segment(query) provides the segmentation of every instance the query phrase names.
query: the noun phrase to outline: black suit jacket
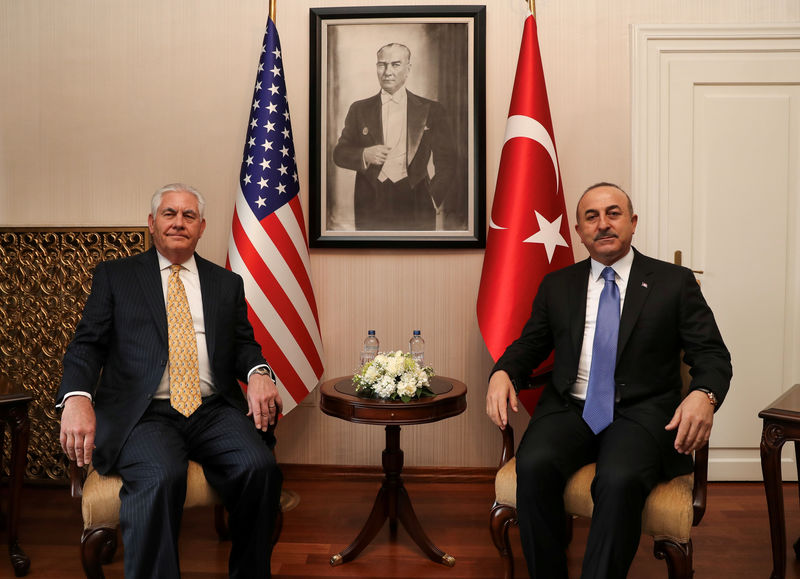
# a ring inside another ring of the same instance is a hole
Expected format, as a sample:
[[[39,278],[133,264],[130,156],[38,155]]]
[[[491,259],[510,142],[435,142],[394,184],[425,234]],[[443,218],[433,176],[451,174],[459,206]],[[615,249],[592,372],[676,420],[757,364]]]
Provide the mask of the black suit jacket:
[[[154,248],[143,254],[98,264],[93,275],[92,289],[74,337],[65,354],[63,376],[57,396],[58,404],[69,391],[92,392],[97,420],[93,465],[103,475],[111,469],[124,442],[151,402],[168,361],[168,346],[166,308],[156,252]],[[249,370],[265,361],[248,320],[242,280],[239,276],[195,255],[201,289],[207,346],[216,391],[232,405],[246,412],[247,404],[237,380],[245,382]]]
[[[453,134],[449,127],[444,109],[441,104],[406,91],[407,95],[407,165],[409,184],[412,189],[434,200],[438,206],[445,200],[454,187],[456,157]],[[369,219],[369,212],[375,210],[371,206],[364,209],[365,201],[377,190],[379,183],[378,179],[382,165],[369,165],[364,169],[362,155],[364,149],[376,145],[383,144],[382,101],[379,93],[371,97],[353,103],[348,111],[342,133],[333,153],[334,162],[340,167],[356,171],[354,202],[357,222]],[[431,179],[428,172],[428,162],[433,161],[435,176]],[[433,206],[428,202],[432,214]]]
[[[662,444],[666,474],[673,477],[691,468],[688,457],[678,454],[673,447],[675,433],[663,430],[681,401],[680,353],[690,367],[691,381],[690,390],[700,387],[711,389],[721,404],[727,393],[732,373],[729,353],[723,342],[712,312],[705,301],[692,272],[685,268],[647,257],[635,251],[621,314],[615,376],[617,396],[616,412],[640,423]],[[531,316],[518,339],[510,345],[492,370],[505,370],[519,385],[554,350],[554,364],[551,381],[545,388],[533,417],[568,409],[569,391],[576,380],[585,324],[587,289],[590,263],[588,259],[548,275],[543,279],[534,302]]]

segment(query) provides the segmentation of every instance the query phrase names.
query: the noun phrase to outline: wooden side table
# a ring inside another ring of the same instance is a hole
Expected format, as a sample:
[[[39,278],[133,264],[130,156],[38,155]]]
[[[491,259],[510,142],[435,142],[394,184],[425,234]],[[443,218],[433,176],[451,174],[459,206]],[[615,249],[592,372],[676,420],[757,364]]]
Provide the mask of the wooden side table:
[[[0,446],[2,442],[2,431],[7,423],[10,429],[11,439],[11,453],[8,518],[7,524],[9,556],[17,578],[26,575],[30,567],[30,559],[18,545],[18,530],[20,507],[20,493],[25,472],[30,428],[28,416],[28,404],[33,400],[32,396],[24,392],[22,388],[10,381],[7,377],[0,375]],[[0,461],[2,458],[2,448],[0,448]]]
[[[786,571],[786,533],[780,460],[783,444],[787,441],[794,441],[798,470],[800,476],[800,449],[797,444],[800,439],[800,383],[795,385],[758,414],[763,420],[762,438],[760,447],[762,470],[768,509],[772,549],[773,568],[770,579],[784,579]],[[800,538],[794,544],[795,556],[800,558]]]
[[[434,422],[460,414],[466,409],[466,387],[462,382],[449,378],[438,376],[431,379],[431,389],[437,396],[413,400],[407,403],[363,397],[356,395],[351,376],[336,378],[325,382],[321,387],[320,407],[324,413],[351,422],[386,426],[386,444],[382,462],[385,475],[371,512],[361,531],[353,542],[341,552],[331,557],[330,564],[335,566],[352,560],[371,542],[388,517],[391,537],[395,539],[398,519],[414,541],[429,558],[436,562],[452,567],[455,563],[455,558],[438,549],[426,535],[414,511],[401,477],[403,465],[403,452],[400,447],[400,426]]]

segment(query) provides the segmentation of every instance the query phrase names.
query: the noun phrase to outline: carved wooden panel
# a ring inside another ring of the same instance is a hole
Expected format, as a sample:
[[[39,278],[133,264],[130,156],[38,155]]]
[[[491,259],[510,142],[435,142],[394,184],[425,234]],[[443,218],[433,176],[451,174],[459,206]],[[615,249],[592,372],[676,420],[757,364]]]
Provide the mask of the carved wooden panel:
[[[59,415],[54,406],[54,397],[61,378],[63,353],[72,337],[90,289],[92,273],[97,262],[137,254],[149,248],[151,241],[146,228],[0,228],[0,371],[35,396],[30,411],[31,431],[26,475],[28,479],[47,481],[68,481],[67,462],[59,443]],[[6,455],[3,465],[8,465],[9,444],[3,444]]]

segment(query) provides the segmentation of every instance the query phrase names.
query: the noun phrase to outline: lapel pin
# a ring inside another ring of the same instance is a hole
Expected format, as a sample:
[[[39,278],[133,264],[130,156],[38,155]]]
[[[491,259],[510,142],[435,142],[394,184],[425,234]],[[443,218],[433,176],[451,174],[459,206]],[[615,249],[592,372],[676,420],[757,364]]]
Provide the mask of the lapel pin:
[[[363,127],[362,132],[362,133],[365,137],[368,133],[369,132],[367,126]]]
[[[644,288],[648,288],[648,284],[646,282],[642,282],[641,285]]]

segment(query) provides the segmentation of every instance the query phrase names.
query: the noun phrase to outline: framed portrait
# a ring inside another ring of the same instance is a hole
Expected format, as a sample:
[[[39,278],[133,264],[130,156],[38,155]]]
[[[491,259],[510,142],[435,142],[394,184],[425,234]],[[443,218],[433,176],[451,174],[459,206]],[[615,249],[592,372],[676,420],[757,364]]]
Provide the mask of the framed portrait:
[[[312,8],[310,12],[311,39],[310,56],[310,238],[310,247],[393,248],[485,248],[485,6],[403,6]]]

